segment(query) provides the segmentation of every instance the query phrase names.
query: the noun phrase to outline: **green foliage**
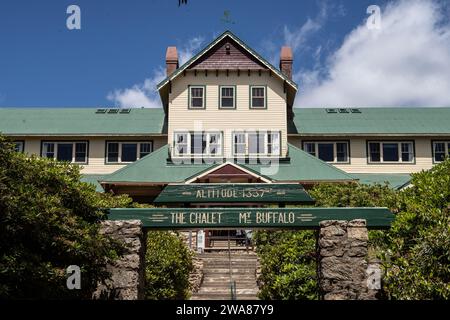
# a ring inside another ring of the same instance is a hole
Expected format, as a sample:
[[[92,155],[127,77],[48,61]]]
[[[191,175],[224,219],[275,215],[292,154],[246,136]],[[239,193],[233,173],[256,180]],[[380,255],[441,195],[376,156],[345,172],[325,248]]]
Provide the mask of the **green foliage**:
[[[146,270],[146,280],[145,291],[147,299],[158,300],[162,300],[185,299],[189,297],[189,274],[193,269],[192,254],[179,235],[173,232],[151,231],[147,235]]]
[[[315,206],[320,207],[386,207],[396,212],[398,204],[398,192],[390,188],[388,184],[382,185],[363,185],[352,183],[345,184],[326,183],[319,184],[309,191],[310,195],[316,200]],[[380,246],[382,246],[385,240],[385,231],[378,231],[369,231],[369,254],[375,255]]]
[[[309,191],[310,195],[316,200],[315,206],[322,207],[387,207],[391,208],[395,205],[396,197],[396,192],[391,189],[386,185],[376,185],[372,186],[366,185],[352,184],[319,184]]]
[[[313,300],[318,298],[316,275],[315,234],[311,231],[300,231],[296,232],[284,231],[271,232],[263,231],[257,231],[255,237],[256,244],[261,265],[261,280],[263,285],[259,293],[259,298],[263,299],[280,300]]]
[[[110,239],[99,234],[99,221],[105,218],[105,213],[100,208],[108,207],[112,204],[129,204],[130,200],[125,197],[115,198],[109,195],[101,195],[95,192],[95,186],[80,182],[81,177],[77,166],[36,157],[27,158],[24,154],[15,152],[13,146],[0,134],[0,298],[15,299],[48,299],[89,298],[99,282],[108,276],[104,266],[120,254],[122,247]],[[81,290],[67,290],[66,285],[66,268],[70,265],[78,265],[81,269]]]
[[[382,255],[386,268],[385,286],[388,296],[392,299],[450,299],[450,159],[428,170],[413,175],[412,186],[399,193],[397,204],[398,213],[395,221],[385,240],[385,247]]]

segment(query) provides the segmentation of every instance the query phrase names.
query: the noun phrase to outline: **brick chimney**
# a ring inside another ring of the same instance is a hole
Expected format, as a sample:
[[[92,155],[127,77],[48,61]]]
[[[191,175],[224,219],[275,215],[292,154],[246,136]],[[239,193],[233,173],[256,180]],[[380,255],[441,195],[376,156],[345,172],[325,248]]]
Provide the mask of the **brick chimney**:
[[[166,70],[167,76],[168,76],[174,72],[179,66],[177,50],[177,48],[173,46],[174,47],[168,47],[166,53]]]
[[[292,80],[292,74],[293,56],[291,47],[285,46],[283,46],[281,50],[280,59],[280,69],[283,74],[291,80]]]

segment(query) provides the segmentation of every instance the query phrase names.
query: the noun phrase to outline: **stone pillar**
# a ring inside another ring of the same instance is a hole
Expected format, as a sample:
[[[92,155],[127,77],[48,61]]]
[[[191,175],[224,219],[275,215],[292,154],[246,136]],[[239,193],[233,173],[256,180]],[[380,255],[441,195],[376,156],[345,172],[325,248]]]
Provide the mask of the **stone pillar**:
[[[101,299],[128,300],[144,299],[144,292],[145,270],[144,268],[146,236],[142,229],[142,224],[140,220],[131,220],[115,221],[107,220],[102,223],[100,232],[124,243],[127,248],[125,253],[122,258],[107,266],[107,271],[111,273],[111,278],[104,284],[99,285],[94,295],[94,298]]]
[[[331,221],[321,221],[318,243],[319,257],[319,286],[323,300],[364,300],[375,299],[374,290],[369,290],[367,272],[368,266],[367,259],[368,251],[367,247],[368,237],[368,233],[365,220],[341,221]]]

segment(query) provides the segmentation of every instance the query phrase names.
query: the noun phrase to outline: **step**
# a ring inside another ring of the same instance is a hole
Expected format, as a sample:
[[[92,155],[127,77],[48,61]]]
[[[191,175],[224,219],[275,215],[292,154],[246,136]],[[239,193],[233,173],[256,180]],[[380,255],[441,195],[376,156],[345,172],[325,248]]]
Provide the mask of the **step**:
[[[195,254],[199,257],[218,256],[227,256],[231,255],[232,257],[245,256],[255,256],[256,258],[257,254],[253,251],[249,250],[248,252],[244,252],[240,251],[236,252],[231,252],[231,254],[228,253],[228,250],[218,251],[220,250],[216,250],[212,252],[207,252],[199,253]]]
[[[209,282],[207,283],[203,283],[201,287],[204,288],[230,288],[230,283],[228,282]],[[238,282],[236,283],[236,287],[237,289],[256,288],[257,286],[256,281],[250,281],[246,282]]]
[[[204,276],[203,281],[203,283],[214,282],[223,282],[230,281],[230,279],[229,275],[220,275],[220,276],[209,274],[208,276]],[[233,280],[241,282],[245,282],[256,281],[256,277],[253,275],[233,275]]]
[[[239,273],[251,274],[255,274],[255,269],[239,268],[231,268],[231,270],[229,268],[219,268],[209,269],[207,268],[203,270],[204,275],[205,274],[211,274],[209,273],[219,274],[229,274],[230,272],[230,270],[232,274]]]
[[[229,257],[230,255],[229,256],[228,252],[222,252],[217,250],[213,252],[201,253],[196,254],[196,256],[201,258],[206,257]],[[256,253],[252,251],[244,252],[241,251],[240,253],[231,253],[231,258],[232,257],[257,257],[257,255]]]
[[[226,294],[231,292],[230,288],[226,288],[208,287],[201,287],[198,291],[197,293],[201,294],[202,293],[221,293]],[[236,289],[236,293],[237,295],[244,294],[252,294],[256,295],[259,290],[256,286],[249,288],[238,288]]]
[[[226,268],[228,268],[230,267],[230,263],[226,262],[216,262],[214,263],[205,263],[203,269]],[[237,263],[231,263],[231,267],[234,268],[239,268],[256,269],[256,267],[257,267],[255,263],[244,263],[241,262]]]
[[[216,294],[211,294],[207,293],[209,294],[196,294],[191,297],[191,300],[231,300],[231,296],[230,294],[226,295]],[[252,294],[248,295],[241,295],[243,294],[236,296],[236,300],[258,300],[257,296]]]

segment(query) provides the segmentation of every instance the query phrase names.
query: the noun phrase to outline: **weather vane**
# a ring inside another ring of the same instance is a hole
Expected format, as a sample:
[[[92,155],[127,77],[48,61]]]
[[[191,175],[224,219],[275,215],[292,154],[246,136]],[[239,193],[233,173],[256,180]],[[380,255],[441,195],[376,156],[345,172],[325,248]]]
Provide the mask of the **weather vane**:
[[[222,19],[221,20],[221,21],[226,23],[235,24],[235,22],[230,19],[230,12],[229,10],[225,10],[224,13],[224,15]]]

